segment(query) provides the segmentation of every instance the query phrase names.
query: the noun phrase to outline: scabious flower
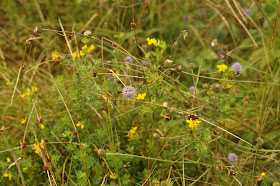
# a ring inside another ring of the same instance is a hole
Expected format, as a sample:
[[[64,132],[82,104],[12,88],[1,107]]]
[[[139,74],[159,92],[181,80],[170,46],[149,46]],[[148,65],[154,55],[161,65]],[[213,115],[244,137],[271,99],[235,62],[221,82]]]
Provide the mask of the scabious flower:
[[[135,93],[135,88],[131,86],[125,86],[123,89],[122,93],[124,97],[128,99],[134,97],[136,92]]]
[[[245,16],[250,14],[251,10],[249,8],[245,8],[244,10],[244,14]]]
[[[190,19],[190,16],[183,16],[183,18],[187,23]]]
[[[239,74],[242,70],[242,65],[241,67],[240,63],[237,62],[233,64],[235,65],[232,66],[232,70],[237,74]]]
[[[135,98],[138,100],[144,100],[145,96],[146,98],[146,93],[142,93],[144,94],[137,94],[139,95]]]
[[[220,71],[226,72],[225,71],[228,67],[226,65],[222,64],[223,65],[217,65],[217,67],[219,70]]]
[[[112,81],[114,78],[115,77],[111,75],[111,77],[110,75],[108,79]]]
[[[189,89],[193,92],[195,92],[195,87],[193,86],[192,85]]]
[[[237,155],[234,153],[229,153],[228,158],[228,160],[232,163],[234,163],[237,159]]]
[[[142,60],[141,63],[144,67],[145,66],[147,65],[147,61],[146,60]]]
[[[202,121],[196,120],[194,120],[191,118],[188,120],[185,121],[190,125],[188,126],[192,129],[194,129],[192,128],[197,129],[201,122]]]
[[[125,62],[127,62],[131,63],[133,60],[134,59],[130,56],[126,56],[124,59]]]
[[[147,43],[148,41],[148,45],[152,45],[152,44],[156,45],[157,43],[156,39],[155,38],[151,39],[149,37],[147,38],[146,39]]]

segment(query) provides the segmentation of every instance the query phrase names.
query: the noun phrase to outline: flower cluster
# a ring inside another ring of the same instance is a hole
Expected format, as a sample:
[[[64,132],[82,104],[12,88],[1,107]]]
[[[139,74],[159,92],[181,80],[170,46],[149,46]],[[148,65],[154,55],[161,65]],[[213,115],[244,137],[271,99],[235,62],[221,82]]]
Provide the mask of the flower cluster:
[[[226,65],[222,64],[223,65],[217,65],[217,67],[219,70],[220,71],[226,72],[225,71],[228,67]]]
[[[80,120],[76,125],[77,127],[81,127],[81,129],[84,129],[84,124],[82,123],[80,123]]]
[[[9,178],[9,180],[12,180],[12,176],[13,175],[9,174],[6,173],[2,176],[5,177]]]
[[[228,158],[228,160],[232,163],[233,163],[238,159],[236,154],[234,153],[229,153]]]
[[[137,131],[137,127],[132,127],[132,129],[128,132],[127,136],[130,138],[134,138],[138,137],[138,133],[135,131]]]
[[[56,50],[53,54],[52,52],[52,60],[54,61],[58,61],[58,60],[63,58]]]
[[[144,100],[145,96],[146,98],[146,93],[142,93],[144,94],[137,94],[139,95],[135,98],[138,100]]]
[[[257,181],[262,181],[263,177],[267,174],[264,172],[262,172],[261,175],[255,176],[258,178]]]
[[[32,149],[36,151],[34,152],[38,154],[40,153],[40,148],[41,147],[41,149],[45,149],[44,142],[44,141],[42,138],[41,140],[40,147],[38,146],[40,145],[38,145],[34,143],[34,145]]]
[[[190,125],[188,126],[192,129],[197,129],[201,122],[202,121],[197,120],[193,120],[191,117],[188,121],[187,119],[186,122]]]
[[[123,89],[122,93],[125,98],[129,99],[135,96],[135,88],[131,86],[125,86]]]
[[[195,87],[193,86],[192,85],[189,89],[193,92],[195,92]]]
[[[233,71],[237,74],[239,74],[242,70],[242,65],[241,67],[240,63],[237,62],[233,64],[235,65],[232,66],[232,71]]]
[[[78,56],[77,52],[73,52],[73,54],[72,58],[76,59],[74,58],[80,58],[80,56],[83,56],[87,54],[85,53],[89,53],[96,48],[94,47],[96,46],[92,45],[89,47],[86,45],[85,44],[82,48],[82,51],[81,49]]]
[[[133,58],[131,56],[127,56],[124,58],[124,62],[127,62],[132,63],[133,62]]]
[[[148,41],[148,45],[153,45],[151,44],[156,45],[157,43],[157,42],[155,38],[151,39],[149,37],[147,38],[146,39],[147,43]]]
[[[25,100],[24,99],[26,96],[28,100],[30,100],[30,96],[31,96],[38,91],[38,88],[37,87],[33,87],[32,85],[31,90],[29,87],[26,92],[20,95],[21,99]]]

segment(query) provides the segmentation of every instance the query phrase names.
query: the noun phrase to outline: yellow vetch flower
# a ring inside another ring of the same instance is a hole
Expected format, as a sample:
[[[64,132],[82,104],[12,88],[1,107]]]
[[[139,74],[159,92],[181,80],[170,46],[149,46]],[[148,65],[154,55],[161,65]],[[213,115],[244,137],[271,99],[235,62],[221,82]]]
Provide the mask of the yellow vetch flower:
[[[219,70],[220,71],[226,72],[225,71],[228,67],[226,65],[222,64],[223,65],[217,65],[217,67]]]
[[[152,45],[152,44],[156,45],[157,43],[156,39],[155,38],[151,39],[149,37],[147,38],[146,39],[148,43],[148,45]]]
[[[85,52],[84,54],[81,50],[80,52],[80,56],[84,56],[85,54]]]
[[[117,73],[117,71],[113,73],[112,76],[115,77]]]
[[[6,159],[9,164],[11,162],[10,158],[8,158]]]
[[[146,95],[146,93],[142,93],[144,94],[137,94],[139,95],[135,98],[138,100],[144,100],[144,99]]]
[[[227,84],[227,86],[226,84],[227,88],[231,88],[232,86],[232,84]]]
[[[43,124],[40,124],[40,128],[43,130],[45,127]]]
[[[84,129],[84,124],[81,124],[81,129]]]
[[[192,118],[189,119],[191,120],[186,120],[186,122],[190,125],[188,126],[192,129],[194,129],[192,128],[197,129],[201,122],[202,121],[196,120],[192,120]]]
[[[82,48],[82,50],[86,49],[87,47],[87,45],[84,45]]]
[[[21,99],[25,99],[23,98],[27,95],[24,93],[20,95]]]
[[[37,92],[38,90],[38,88],[33,86],[31,88],[32,92]]]
[[[59,54],[57,54],[53,53],[52,55],[52,59],[53,61],[57,61],[63,57]]]
[[[262,172],[260,176],[255,176],[258,177],[257,181],[262,181],[263,177],[267,174],[264,172]]]
[[[3,176],[4,177],[8,177],[10,181],[11,179],[12,181],[12,175],[10,174],[5,173]]]
[[[109,177],[113,180],[117,179],[116,178],[116,177],[115,173],[111,173]]]
[[[24,94],[28,96],[31,95],[31,91],[30,88],[28,88],[26,93]]]
[[[138,127],[132,127],[132,129],[128,132],[127,136],[133,138],[138,136],[137,132],[136,134],[137,128]],[[135,134],[135,135],[134,136],[134,134]]]
[[[76,125],[77,127],[81,126],[81,123],[79,121]]]
[[[13,83],[9,81],[8,82],[7,80],[6,85],[11,86]]]
[[[45,149],[44,145],[44,141],[45,140],[41,139],[40,147],[43,149]]]
[[[29,168],[25,167],[24,166],[23,171],[25,171]]]
[[[87,53],[89,53],[93,50],[96,48],[94,47],[96,46],[92,45],[87,49]]]
[[[84,129],[85,125],[82,123],[78,122],[76,125],[77,127],[81,127],[81,129]]]
[[[73,54],[72,58],[76,58],[77,57],[77,53],[75,52],[73,52]]]
[[[26,122],[27,121],[23,118],[22,117],[21,124],[25,124]]]
[[[35,153],[39,154],[40,152],[39,146],[38,145],[34,143],[34,147],[31,149],[35,150]]]

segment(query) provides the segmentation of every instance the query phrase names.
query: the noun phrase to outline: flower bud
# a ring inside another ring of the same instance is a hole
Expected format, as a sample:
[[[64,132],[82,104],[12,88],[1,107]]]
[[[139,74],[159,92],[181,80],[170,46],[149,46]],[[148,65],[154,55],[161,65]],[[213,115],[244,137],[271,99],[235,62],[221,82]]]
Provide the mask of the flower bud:
[[[193,68],[191,69],[195,68],[195,64],[193,63],[189,63],[189,68]]]
[[[166,59],[164,63],[164,66],[170,68],[173,66],[173,61],[169,59]]]
[[[98,151],[97,152],[99,157],[106,157],[106,151],[103,149],[98,149]]]
[[[177,108],[173,107],[172,106],[169,110],[170,113],[176,113],[177,112]]]
[[[216,83],[212,85],[212,91],[216,93],[219,93],[221,90],[221,85],[217,83]]]
[[[160,137],[158,133],[153,133],[153,138],[154,140],[158,140]]]
[[[179,65],[176,65],[175,69],[177,72],[181,72],[183,69],[182,65],[178,64]]]
[[[164,102],[163,105],[164,107],[168,107],[168,102]]]
[[[201,68],[200,69],[199,73],[200,71],[200,75],[205,75],[205,74],[207,71],[207,69],[203,67]]]
[[[203,89],[209,89],[209,87],[210,89],[209,84],[205,83],[204,85],[203,83]]]
[[[42,26],[35,26],[34,31],[34,33],[41,33],[42,31]]]
[[[259,137],[260,138],[255,139],[256,142],[260,145],[261,145],[265,142],[264,141],[263,139]]]

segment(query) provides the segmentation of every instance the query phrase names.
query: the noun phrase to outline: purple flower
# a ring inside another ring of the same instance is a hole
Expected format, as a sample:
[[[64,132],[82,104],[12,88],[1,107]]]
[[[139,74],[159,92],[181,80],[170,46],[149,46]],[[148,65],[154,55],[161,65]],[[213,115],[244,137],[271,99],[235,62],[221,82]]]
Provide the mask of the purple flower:
[[[123,89],[122,93],[125,98],[129,99],[135,96],[135,88],[131,86],[125,86]]]
[[[115,77],[111,75],[111,77],[110,75],[108,79],[112,81],[114,78]]]
[[[201,15],[204,15],[206,13],[205,9],[201,9],[200,12]]]
[[[232,163],[234,163],[237,159],[237,155],[234,153],[229,153],[228,158],[228,160]]]
[[[130,64],[133,60],[134,59],[130,56],[126,56],[124,59],[125,62],[130,62]]]
[[[147,61],[146,60],[142,60],[141,63],[144,67],[145,66],[147,65]]]
[[[249,8],[245,8],[244,11],[244,15],[249,15],[251,11]]]
[[[193,92],[195,92],[195,87],[193,86],[192,85],[189,89]]]
[[[190,19],[190,17],[188,16],[183,16],[183,18],[187,23]]]
[[[241,67],[240,63],[237,62],[233,64],[235,65],[232,66],[232,70],[237,74],[239,74],[242,70],[242,65]]]

